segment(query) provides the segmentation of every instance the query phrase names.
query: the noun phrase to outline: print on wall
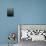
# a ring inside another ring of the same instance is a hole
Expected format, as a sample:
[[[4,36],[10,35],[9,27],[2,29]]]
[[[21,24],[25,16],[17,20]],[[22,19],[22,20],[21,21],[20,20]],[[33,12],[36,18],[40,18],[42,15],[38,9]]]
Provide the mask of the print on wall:
[[[24,24],[26,25],[19,25],[18,29],[19,27],[20,29],[19,28],[20,34],[20,38],[19,36],[20,40],[25,40],[38,41],[46,41],[46,25],[28,25]],[[19,32],[18,31],[18,33],[19,33]]]

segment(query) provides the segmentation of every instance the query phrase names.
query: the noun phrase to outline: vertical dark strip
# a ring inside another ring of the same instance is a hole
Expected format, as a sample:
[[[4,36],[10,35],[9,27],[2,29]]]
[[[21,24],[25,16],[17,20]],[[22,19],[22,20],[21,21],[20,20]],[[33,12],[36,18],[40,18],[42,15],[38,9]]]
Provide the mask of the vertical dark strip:
[[[9,17],[13,17],[14,15],[14,9],[12,8],[8,8],[7,11],[7,16]]]

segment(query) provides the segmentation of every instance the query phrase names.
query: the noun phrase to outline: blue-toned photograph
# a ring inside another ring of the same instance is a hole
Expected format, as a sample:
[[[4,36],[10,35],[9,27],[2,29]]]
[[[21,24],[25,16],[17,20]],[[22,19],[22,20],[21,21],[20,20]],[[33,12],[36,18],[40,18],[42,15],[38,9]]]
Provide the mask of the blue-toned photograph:
[[[46,29],[45,28],[46,28],[46,0],[0,0],[0,46],[46,46],[46,40],[45,39],[46,39]],[[44,26],[28,26],[28,25],[44,25]],[[43,36],[43,33],[44,33],[44,36]],[[32,28],[32,27],[34,27]],[[39,28],[40,27],[40,29]],[[41,28],[41,27],[43,27]],[[30,31],[28,32],[28,31]],[[41,32],[39,33],[39,32]],[[35,35],[33,36],[33,35]],[[30,39],[28,40],[28,39]],[[35,29],[34,29],[35,28]],[[27,31],[26,30],[27,30]],[[26,32],[26,33],[25,33]],[[34,37],[35,36],[35,37]],[[38,37],[39,36],[39,37]],[[44,40],[43,39],[44,39]]]

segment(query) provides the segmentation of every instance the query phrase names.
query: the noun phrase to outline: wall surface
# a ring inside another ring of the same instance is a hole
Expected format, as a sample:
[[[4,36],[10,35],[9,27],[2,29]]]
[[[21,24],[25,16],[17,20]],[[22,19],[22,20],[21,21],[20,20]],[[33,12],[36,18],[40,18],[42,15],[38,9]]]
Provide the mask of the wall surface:
[[[9,32],[16,32],[17,33],[18,32],[17,28],[17,24],[46,24],[46,0],[0,0],[0,44],[4,44],[8,43],[8,39],[7,39]],[[7,8],[14,8],[14,17],[7,17]],[[16,41],[17,43],[17,38]]]

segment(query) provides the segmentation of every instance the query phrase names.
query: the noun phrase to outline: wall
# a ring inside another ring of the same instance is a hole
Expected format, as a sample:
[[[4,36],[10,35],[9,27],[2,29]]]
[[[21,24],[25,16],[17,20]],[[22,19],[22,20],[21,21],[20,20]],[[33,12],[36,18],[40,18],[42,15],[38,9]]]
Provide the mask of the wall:
[[[11,32],[18,32],[17,28],[17,24],[46,24],[46,0],[0,0],[0,44],[3,43],[8,43],[8,41],[7,37],[10,31]],[[14,8],[14,17],[7,17],[7,8],[12,8],[10,7]],[[16,41],[17,43],[17,40]]]

